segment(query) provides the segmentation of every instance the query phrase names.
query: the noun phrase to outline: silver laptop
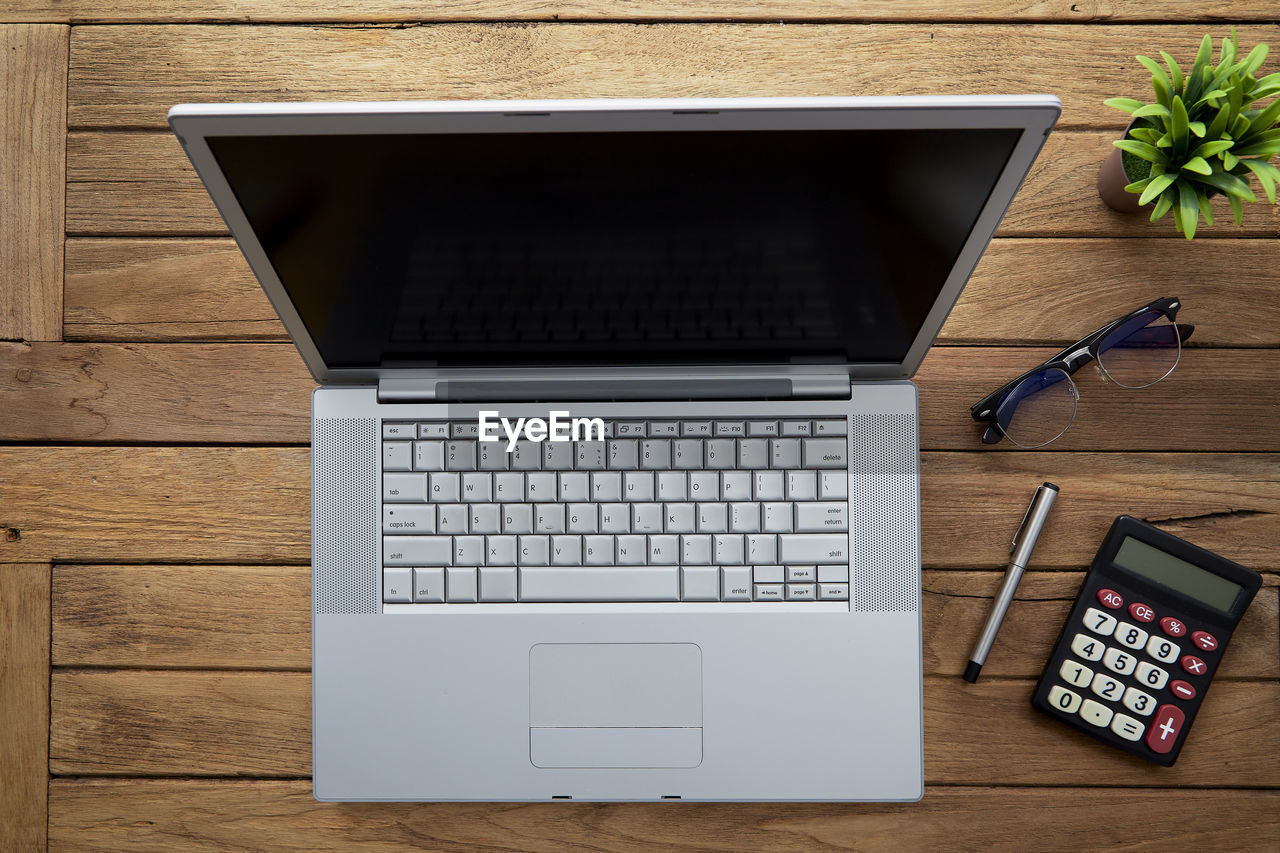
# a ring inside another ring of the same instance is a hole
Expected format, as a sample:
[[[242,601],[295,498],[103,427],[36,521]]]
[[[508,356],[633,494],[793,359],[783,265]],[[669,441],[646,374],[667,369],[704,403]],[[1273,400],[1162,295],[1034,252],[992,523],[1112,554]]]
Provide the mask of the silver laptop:
[[[313,791],[320,800],[915,800],[922,795],[921,566],[916,388],[909,382],[1059,114],[1056,97],[937,97],[205,105],[175,106],[170,122],[313,375]]]

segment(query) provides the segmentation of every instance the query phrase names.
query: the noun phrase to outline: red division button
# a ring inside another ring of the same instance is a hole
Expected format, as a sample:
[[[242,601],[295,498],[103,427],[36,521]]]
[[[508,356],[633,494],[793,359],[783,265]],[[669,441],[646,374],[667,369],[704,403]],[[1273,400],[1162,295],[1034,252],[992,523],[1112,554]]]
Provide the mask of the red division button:
[[[1184,700],[1190,700],[1195,698],[1196,694],[1195,688],[1187,682],[1182,680],[1174,680],[1169,684],[1169,688],[1175,697]]]
[[[1105,607],[1109,609],[1117,609],[1123,606],[1124,602],[1123,597],[1118,593],[1113,590],[1103,588],[1097,591],[1097,597],[1100,603]]]
[[[1172,617],[1165,617],[1160,620],[1161,628],[1167,635],[1177,637],[1183,636],[1186,632],[1186,625],[1179,620]]]
[[[1129,605],[1128,611],[1132,618],[1140,622],[1147,623],[1152,622],[1155,617],[1154,610],[1144,603],[1136,602]]]
[[[1180,661],[1182,668],[1187,672],[1194,675],[1201,675],[1207,673],[1207,666],[1203,660],[1193,655],[1183,655]]]
[[[1191,634],[1191,641],[1199,648],[1204,651],[1212,651],[1216,650],[1218,646],[1218,642],[1214,636],[1204,631],[1196,631]]]
[[[1172,749],[1185,720],[1184,712],[1176,706],[1166,704],[1158,707],[1151,724],[1146,739],[1147,746],[1155,752],[1163,754],[1169,753]]]

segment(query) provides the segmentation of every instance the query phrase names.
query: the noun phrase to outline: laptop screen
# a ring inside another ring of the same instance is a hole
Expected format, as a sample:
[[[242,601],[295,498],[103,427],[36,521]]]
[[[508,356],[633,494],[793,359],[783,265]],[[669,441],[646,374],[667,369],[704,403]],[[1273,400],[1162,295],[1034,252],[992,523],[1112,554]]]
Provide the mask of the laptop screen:
[[[221,136],[207,141],[280,280],[329,368],[539,365],[893,363],[903,361],[1021,135],[1016,129],[628,131],[598,132]]]

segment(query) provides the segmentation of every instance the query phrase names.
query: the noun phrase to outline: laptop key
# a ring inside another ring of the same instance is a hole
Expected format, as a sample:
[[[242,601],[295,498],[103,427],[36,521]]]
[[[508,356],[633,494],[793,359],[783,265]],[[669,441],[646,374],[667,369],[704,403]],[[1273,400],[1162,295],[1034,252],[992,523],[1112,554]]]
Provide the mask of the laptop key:
[[[540,602],[611,601],[678,601],[680,588],[679,568],[675,566],[656,566],[652,567],[620,567],[598,568],[584,567],[562,568],[520,568],[520,600]]]
[[[718,568],[714,566],[688,566],[681,569],[682,583],[682,597],[684,601],[717,601],[720,597],[720,574]]]
[[[385,534],[430,534],[435,532],[435,514],[436,508],[432,505],[396,505],[384,506],[382,529]]]
[[[479,597],[482,602],[515,602],[517,598],[517,570],[513,565],[504,567],[484,567],[479,570]]]
[[[428,475],[430,487],[430,501],[435,502],[455,502],[459,500],[460,490],[460,481],[458,473],[433,473]]]
[[[847,421],[844,419],[836,420],[818,420],[814,422],[814,434],[818,436],[843,436],[847,435]]]
[[[465,568],[449,567],[446,571],[446,594],[448,602],[477,602],[477,573],[475,568],[469,567]]]
[[[747,566],[721,567],[721,600],[726,601],[750,601],[752,593],[752,577],[751,568]]]
[[[383,573],[383,602],[388,603],[410,603],[412,599],[412,569],[406,568],[386,568]]]
[[[780,542],[780,555],[783,563],[812,563],[816,564],[827,563],[848,562],[849,537],[845,534],[781,534],[778,538]]]
[[[416,441],[414,445],[414,469],[420,471],[443,471],[444,467],[445,441]]]
[[[803,465],[808,468],[847,468],[848,462],[846,447],[846,440],[842,438],[830,439],[808,439],[803,442]]]
[[[446,470],[453,471],[474,471],[477,467],[477,450],[476,443],[471,441],[449,441],[446,445]]]
[[[412,471],[412,442],[406,441],[384,441],[383,446],[383,471]]]
[[[444,601],[444,569],[439,567],[413,569],[414,577],[414,585],[413,600],[417,603],[438,603]]]
[[[814,502],[797,504],[795,518],[796,532],[831,532],[848,530],[848,505],[844,502]]]
[[[425,565],[447,566],[452,564],[454,552],[452,536],[383,536],[383,566],[410,566]]]
[[[383,474],[383,501],[388,503],[405,502],[422,502],[426,500],[426,493],[427,481],[425,475],[419,474],[389,474]]]
[[[794,439],[774,439],[770,441],[771,455],[771,466],[776,469],[793,469],[800,466],[801,450],[800,440]]]
[[[503,532],[510,534],[528,534],[533,532],[533,506],[529,504],[518,503],[514,504],[503,504],[502,508],[503,522]]]

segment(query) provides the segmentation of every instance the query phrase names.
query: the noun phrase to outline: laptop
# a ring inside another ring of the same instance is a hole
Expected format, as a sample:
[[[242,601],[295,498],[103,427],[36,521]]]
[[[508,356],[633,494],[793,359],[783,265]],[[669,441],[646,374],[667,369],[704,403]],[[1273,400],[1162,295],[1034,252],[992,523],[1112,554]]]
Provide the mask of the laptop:
[[[313,781],[319,800],[908,801],[922,797],[921,551],[917,389],[910,381],[1061,111],[1053,96],[988,96],[182,105],[168,119],[317,383],[312,404]]]

